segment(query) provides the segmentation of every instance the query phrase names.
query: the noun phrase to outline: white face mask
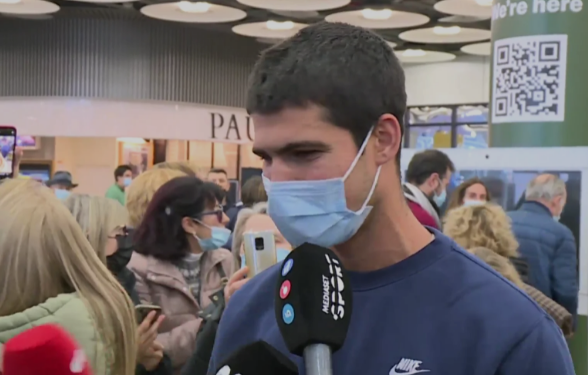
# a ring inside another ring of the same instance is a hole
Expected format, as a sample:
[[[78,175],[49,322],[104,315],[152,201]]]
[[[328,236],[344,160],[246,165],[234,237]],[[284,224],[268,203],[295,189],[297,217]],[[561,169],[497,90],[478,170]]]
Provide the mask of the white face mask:
[[[469,206],[476,206],[483,205],[487,202],[486,201],[474,200],[466,200],[468,199],[464,200],[463,205],[464,206],[468,207]]]

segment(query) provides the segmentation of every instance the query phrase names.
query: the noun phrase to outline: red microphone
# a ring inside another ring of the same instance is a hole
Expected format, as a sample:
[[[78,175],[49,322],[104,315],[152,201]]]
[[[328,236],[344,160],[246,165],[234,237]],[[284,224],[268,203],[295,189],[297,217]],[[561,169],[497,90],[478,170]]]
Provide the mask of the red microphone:
[[[26,331],[10,339],[4,346],[2,375],[92,375],[86,356],[75,340],[65,331],[57,325],[42,325]]]

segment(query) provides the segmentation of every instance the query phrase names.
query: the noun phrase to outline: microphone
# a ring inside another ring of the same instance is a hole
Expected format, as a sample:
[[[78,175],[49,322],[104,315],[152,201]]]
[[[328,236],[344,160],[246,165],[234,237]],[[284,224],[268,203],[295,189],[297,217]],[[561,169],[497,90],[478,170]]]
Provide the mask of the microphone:
[[[264,341],[258,341],[241,348],[232,354],[217,370],[216,375],[298,375],[298,369],[296,364],[283,354]]]
[[[49,324],[35,327],[24,332],[12,338],[4,346],[2,375],[92,375],[90,367],[83,351],[76,342],[68,333],[58,326]]]
[[[350,322],[352,310],[352,293],[349,279],[342,267],[340,261],[333,251],[306,242],[291,252],[282,263],[276,289],[275,308],[276,319],[281,333],[290,352],[304,357],[306,371],[307,375],[332,375],[331,354],[340,349],[345,341]]]

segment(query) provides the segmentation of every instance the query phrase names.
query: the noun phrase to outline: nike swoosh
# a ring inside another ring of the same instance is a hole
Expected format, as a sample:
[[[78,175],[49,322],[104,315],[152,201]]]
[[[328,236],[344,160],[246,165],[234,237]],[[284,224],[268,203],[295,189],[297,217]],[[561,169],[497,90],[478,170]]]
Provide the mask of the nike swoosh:
[[[396,365],[390,370],[389,375],[412,375],[420,373],[429,372],[431,371],[429,370],[419,370],[408,372],[397,372],[396,369],[397,365]]]

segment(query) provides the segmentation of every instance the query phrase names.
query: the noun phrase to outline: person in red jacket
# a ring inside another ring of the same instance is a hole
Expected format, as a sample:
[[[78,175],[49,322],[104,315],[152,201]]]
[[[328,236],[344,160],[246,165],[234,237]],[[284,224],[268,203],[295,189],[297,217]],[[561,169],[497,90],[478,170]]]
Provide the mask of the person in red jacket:
[[[446,189],[451,179],[451,175],[455,170],[454,164],[446,154],[438,150],[432,149],[415,154],[409,164],[406,174],[406,181],[404,185],[404,193],[408,204],[412,212],[421,224],[434,228],[441,229],[441,223],[439,207],[445,202],[447,194]]]

